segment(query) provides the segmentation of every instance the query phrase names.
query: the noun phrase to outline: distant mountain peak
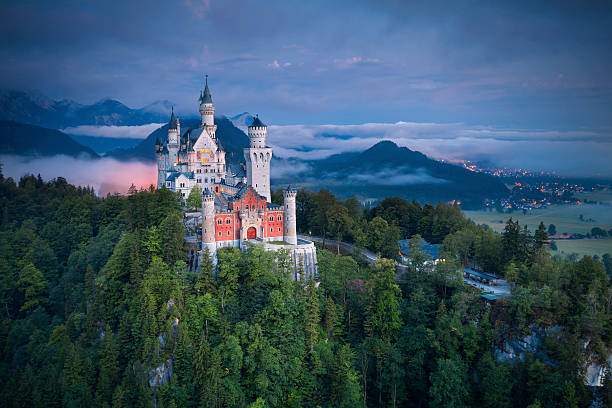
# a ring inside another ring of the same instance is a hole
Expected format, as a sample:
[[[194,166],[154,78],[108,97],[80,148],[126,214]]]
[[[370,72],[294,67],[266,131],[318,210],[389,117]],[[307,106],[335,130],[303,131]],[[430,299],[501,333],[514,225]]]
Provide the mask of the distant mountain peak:
[[[173,105],[170,101],[166,100],[158,100],[139,109],[139,111],[146,112],[156,113],[169,115],[171,111]]]
[[[93,104],[87,105],[82,105],[70,99],[55,101],[37,91],[23,90],[0,90],[0,120],[10,120],[48,128],[59,129],[84,125],[105,125],[126,126],[143,125],[153,123],[162,123],[166,121],[172,104],[168,101],[157,101],[140,109],[133,109],[115,99],[108,97],[103,98]]]
[[[249,126],[252,122],[254,118],[254,115],[250,114],[250,113],[246,111],[228,118],[234,125],[235,126],[239,128],[245,128]]]

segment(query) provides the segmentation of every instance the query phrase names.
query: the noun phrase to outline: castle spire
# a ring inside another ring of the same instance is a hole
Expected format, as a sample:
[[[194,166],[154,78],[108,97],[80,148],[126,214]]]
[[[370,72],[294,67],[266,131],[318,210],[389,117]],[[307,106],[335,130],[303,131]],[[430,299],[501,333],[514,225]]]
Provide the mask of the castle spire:
[[[174,114],[174,110],[172,105],[172,111],[170,120],[169,125],[169,129],[177,129],[177,122],[176,118]]]
[[[201,99],[202,103],[208,103],[212,104],[213,103],[211,93],[208,86],[208,76],[206,73],[205,78],[205,87],[204,92]]]

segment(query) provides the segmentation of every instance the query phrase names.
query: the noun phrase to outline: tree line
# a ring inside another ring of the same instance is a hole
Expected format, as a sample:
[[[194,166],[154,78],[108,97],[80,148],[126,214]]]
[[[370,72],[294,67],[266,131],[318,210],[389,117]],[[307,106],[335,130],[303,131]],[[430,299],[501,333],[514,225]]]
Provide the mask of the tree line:
[[[466,220],[458,208],[442,204],[431,206],[390,199],[364,211],[352,200],[341,201],[325,192],[300,192],[301,231],[368,244],[369,226],[387,225],[370,238],[384,240],[421,235],[432,242],[441,242],[446,263],[427,272],[410,271],[398,281],[394,261],[388,258],[369,266],[356,257],[319,249],[318,258],[319,277],[309,281],[295,281],[288,251],[267,252],[255,244],[243,252],[233,247],[219,250],[216,268],[205,254],[200,273],[189,273],[183,248],[184,232],[178,198],[167,189],[132,191],[126,196],[97,197],[91,189],[71,186],[61,179],[46,182],[28,175],[18,182],[0,177],[0,204],[3,214],[0,230],[1,361],[0,384],[5,405],[12,407],[38,406],[179,407],[579,407],[588,406],[594,395],[584,384],[586,362],[604,363],[610,348],[610,281],[602,262],[589,257],[569,261],[550,257],[544,249],[546,239],[539,229],[533,235],[510,220],[505,234],[495,234]],[[460,268],[468,262],[486,262],[516,283],[511,297],[490,304],[460,279]],[[540,349],[509,360],[502,357],[506,343],[526,335],[540,336]],[[612,402],[612,380],[607,375],[596,395],[605,405]],[[329,220],[346,212],[351,225],[339,232]]]

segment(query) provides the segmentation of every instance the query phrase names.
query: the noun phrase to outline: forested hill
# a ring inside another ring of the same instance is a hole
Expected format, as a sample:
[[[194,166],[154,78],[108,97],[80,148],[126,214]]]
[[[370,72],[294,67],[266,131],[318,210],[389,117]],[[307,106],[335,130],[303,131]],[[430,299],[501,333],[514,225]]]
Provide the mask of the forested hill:
[[[8,154],[26,156],[52,156],[61,154],[76,157],[84,154],[94,158],[99,157],[93,150],[78,143],[68,135],[60,131],[46,128],[9,121],[0,120],[0,154]]]
[[[234,126],[232,122],[224,116],[215,117],[215,123],[217,126],[216,136],[226,153],[226,161],[229,163],[238,163],[244,161],[242,149],[249,146],[249,140],[247,135],[241,130]],[[108,152],[108,156],[114,157],[118,159],[135,159],[149,161],[155,161],[155,142],[158,137],[162,141],[167,140],[168,128],[168,124],[154,131],[144,140],[133,148],[125,149],[118,149]],[[201,119],[185,119],[181,121],[181,133],[183,134],[190,128],[195,129],[201,125]]]
[[[397,257],[397,238],[411,233],[411,264],[406,274],[397,276],[393,260],[383,259],[375,266],[365,265],[356,257],[319,250],[317,281],[293,282],[290,256],[284,252],[265,252],[261,246],[219,249],[217,270],[210,261],[202,262],[200,274],[188,273],[182,217],[177,198],[170,190],[133,191],[127,196],[96,197],[91,189],[74,187],[59,179],[48,182],[29,175],[17,183],[0,175],[0,394],[5,407],[305,407],[421,407],[444,408],[485,407],[587,407],[597,397],[603,406],[612,405],[612,378],[606,376],[601,387],[586,387],[585,366],[605,362],[612,344],[610,281],[602,261],[588,257],[570,262],[551,258],[546,251],[544,226],[533,234],[509,220],[504,236],[478,227],[464,218],[458,208],[443,204],[422,206],[396,198],[385,200],[372,209],[362,210],[355,200],[340,200],[328,192],[298,192],[299,229],[354,242],[390,257]],[[489,304],[461,280],[461,269],[468,260],[493,266],[515,285],[511,297]],[[433,269],[422,251],[420,233],[442,242],[443,263]],[[512,355],[505,349],[519,340],[533,339],[534,349]]]
[[[275,183],[303,186],[313,190],[326,188],[345,198],[355,196],[362,200],[369,199],[383,199],[391,193],[410,200],[417,200],[423,203],[441,201],[446,202],[454,200],[463,202],[464,207],[480,207],[485,198],[491,199],[507,196],[508,190],[500,179],[486,174],[472,172],[455,165],[431,159],[420,152],[401,147],[390,141],[381,141],[365,151],[336,154],[324,159],[307,162],[306,169],[296,176],[294,172],[286,176],[279,176],[274,178]],[[299,169],[301,164],[297,162],[295,168]]]

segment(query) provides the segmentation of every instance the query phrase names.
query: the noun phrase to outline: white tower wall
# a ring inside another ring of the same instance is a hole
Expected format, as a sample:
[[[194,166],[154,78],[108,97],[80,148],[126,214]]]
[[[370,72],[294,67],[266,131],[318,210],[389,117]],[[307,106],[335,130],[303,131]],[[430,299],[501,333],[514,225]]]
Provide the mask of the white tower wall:
[[[216,249],[215,226],[215,218],[214,195],[207,190],[203,193],[202,200],[202,250],[208,247],[210,255],[213,260],[216,260]]]
[[[296,191],[289,188],[283,192],[284,200],[284,238],[285,242],[293,245],[297,245],[296,213]]]
[[[272,157],[272,149],[266,146],[267,127],[263,126],[250,126],[248,129],[248,134],[250,141],[250,147],[244,149],[244,154],[247,170],[247,184],[252,186],[261,196],[265,197],[267,201],[271,201],[270,182],[270,164]]]

